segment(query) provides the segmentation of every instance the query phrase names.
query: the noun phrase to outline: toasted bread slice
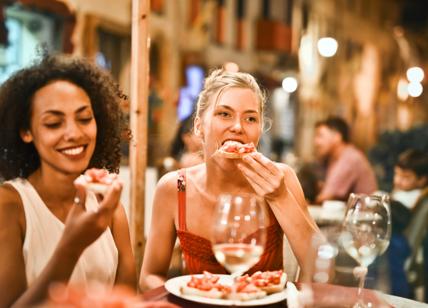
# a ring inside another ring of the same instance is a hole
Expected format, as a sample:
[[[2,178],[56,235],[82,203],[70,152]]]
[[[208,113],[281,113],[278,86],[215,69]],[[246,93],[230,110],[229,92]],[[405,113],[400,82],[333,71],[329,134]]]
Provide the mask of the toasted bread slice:
[[[233,300],[247,301],[252,300],[259,299],[264,297],[268,294],[265,291],[261,290],[253,292],[232,292],[227,295],[227,298]]]
[[[109,187],[109,185],[100,183],[87,183],[85,186],[87,190],[89,190],[95,193],[96,194],[100,194],[105,195]]]
[[[213,288],[210,290],[204,291],[206,290],[201,290],[197,288],[190,287],[186,285],[182,286],[181,286],[180,290],[183,295],[189,295],[216,299],[224,298],[223,297],[225,293],[215,288]]]
[[[85,174],[80,175],[75,181],[86,188],[86,189],[95,193],[105,195],[109,187],[117,177],[117,175],[110,173],[104,169],[99,169],[94,168],[86,170]]]

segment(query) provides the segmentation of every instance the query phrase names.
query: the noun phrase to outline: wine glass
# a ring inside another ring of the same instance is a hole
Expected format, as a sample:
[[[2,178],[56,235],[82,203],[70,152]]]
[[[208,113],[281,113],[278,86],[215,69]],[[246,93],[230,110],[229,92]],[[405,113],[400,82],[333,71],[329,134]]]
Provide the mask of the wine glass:
[[[365,277],[367,273],[367,268],[375,259],[377,255],[381,255],[388,247],[391,234],[391,217],[389,205],[389,198],[387,194],[377,195],[351,194],[348,203],[347,210],[343,224],[343,231],[341,234],[341,243],[348,254],[356,260],[359,264],[354,270],[354,275],[360,279],[358,289],[358,300],[354,307],[366,307],[362,297],[362,290],[364,286]]]
[[[253,194],[242,194],[236,195],[228,194],[224,194],[219,196],[217,204],[217,209],[214,221],[214,227],[212,235],[212,247],[217,261],[230,273],[233,278],[240,276],[258,262],[264,250],[266,238],[265,217],[264,213]]]

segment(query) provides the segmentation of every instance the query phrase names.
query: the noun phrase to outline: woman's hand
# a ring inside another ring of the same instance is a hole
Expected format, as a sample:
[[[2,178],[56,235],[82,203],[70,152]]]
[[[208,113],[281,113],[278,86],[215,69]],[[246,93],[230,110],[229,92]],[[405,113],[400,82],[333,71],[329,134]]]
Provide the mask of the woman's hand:
[[[54,307],[77,307],[75,308],[95,306],[96,307],[129,307],[152,308],[179,308],[175,305],[164,301],[143,301],[141,297],[137,296],[133,290],[124,286],[116,286],[112,289],[106,287],[102,285],[93,284],[88,286],[67,285],[62,283],[54,283],[49,288],[49,298],[43,307],[53,308]]]
[[[116,209],[119,204],[120,196],[122,189],[122,182],[116,178],[110,186],[104,198],[97,196],[100,202],[99,207],[96,211],[85,209],[86,192],[84,186],[78,183],[75,183],[77,190],[74,206],[70,211],[65,222],[65,228],[61,242],[64,248],[69,249],[73,252],[80,253],[97,239],[111,224]]]
[[[269,200],[273,200],[286,194],[287,192],[284,179],[284,172],[279,168],[277,164],[258,152],[256,152],[244,156],[241,161],[239,161],[237,166],[241,171],[256,193],[256,194]]]

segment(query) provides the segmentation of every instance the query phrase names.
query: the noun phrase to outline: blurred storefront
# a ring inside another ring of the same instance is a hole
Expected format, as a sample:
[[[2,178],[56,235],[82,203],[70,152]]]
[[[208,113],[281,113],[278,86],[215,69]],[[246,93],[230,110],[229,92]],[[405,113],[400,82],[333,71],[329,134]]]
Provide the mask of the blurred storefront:
[[[156,165],[168,152],[181,112],[192,109],[185,104],[194,104],[194,95],[184,103],[184,93],[190,93],[186,72],[193,66],[205,72],[229,62],[236,63],[241,70],[253,73],[268,91],[269,97],[267,112],[274,124],[263,140],[262,150],[276,159],[285,159],[291,150],[304,161],[313,159],[312,141],[315,122],[330,114],[341,115],[351,124],[353,132],[352,140],[365,151],[373,147],[383,132],[396,129],[405,130],[427,122],[427,97],[424,90],[426,78],[414,85],[417,93],[422,86],[422,93],[410,94],[407,90],[411,81],[406,77],[406,69],[419,65],[424,73],[427,66],[426,56],[428,31],[426,10],[422,1],[384,1],[356,0],[352,1],[330,0],[183,0],[177,1],[151,0],[150,29],[150,79],[149,136],[150,150],[149,165]],[[34,58],[36,47],[45,42],[49,49],[90,57],[111,71],[119,83],[123,94],[129,95],[130,61],[131,0],[7,0],[2,2],[0,20],[0,77],[2,81],[13,71]],[[318,49],[321,38],[335,38],[336,50],[332,55],[323,56]],[[287,76],[292,82],[291,87],[282,83]]]

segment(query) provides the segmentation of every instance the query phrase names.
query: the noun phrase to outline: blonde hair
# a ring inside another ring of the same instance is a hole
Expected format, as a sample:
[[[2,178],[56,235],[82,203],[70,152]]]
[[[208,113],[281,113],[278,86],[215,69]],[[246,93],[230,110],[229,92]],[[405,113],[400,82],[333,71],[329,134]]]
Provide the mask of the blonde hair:
[[[217,94],[216,101],[222,92],[231,88],[246,88],[252,90],[256,95],[259,101],[260,114],[263,120],[263,114],[266,97],[265,93],[261,89],[254,77],[248,73],[227,71],[223,69],[215,69],[205,80],[204,87],[198,98],[197,104],[196,117],[201,118],[210,105],[210,98]]]

